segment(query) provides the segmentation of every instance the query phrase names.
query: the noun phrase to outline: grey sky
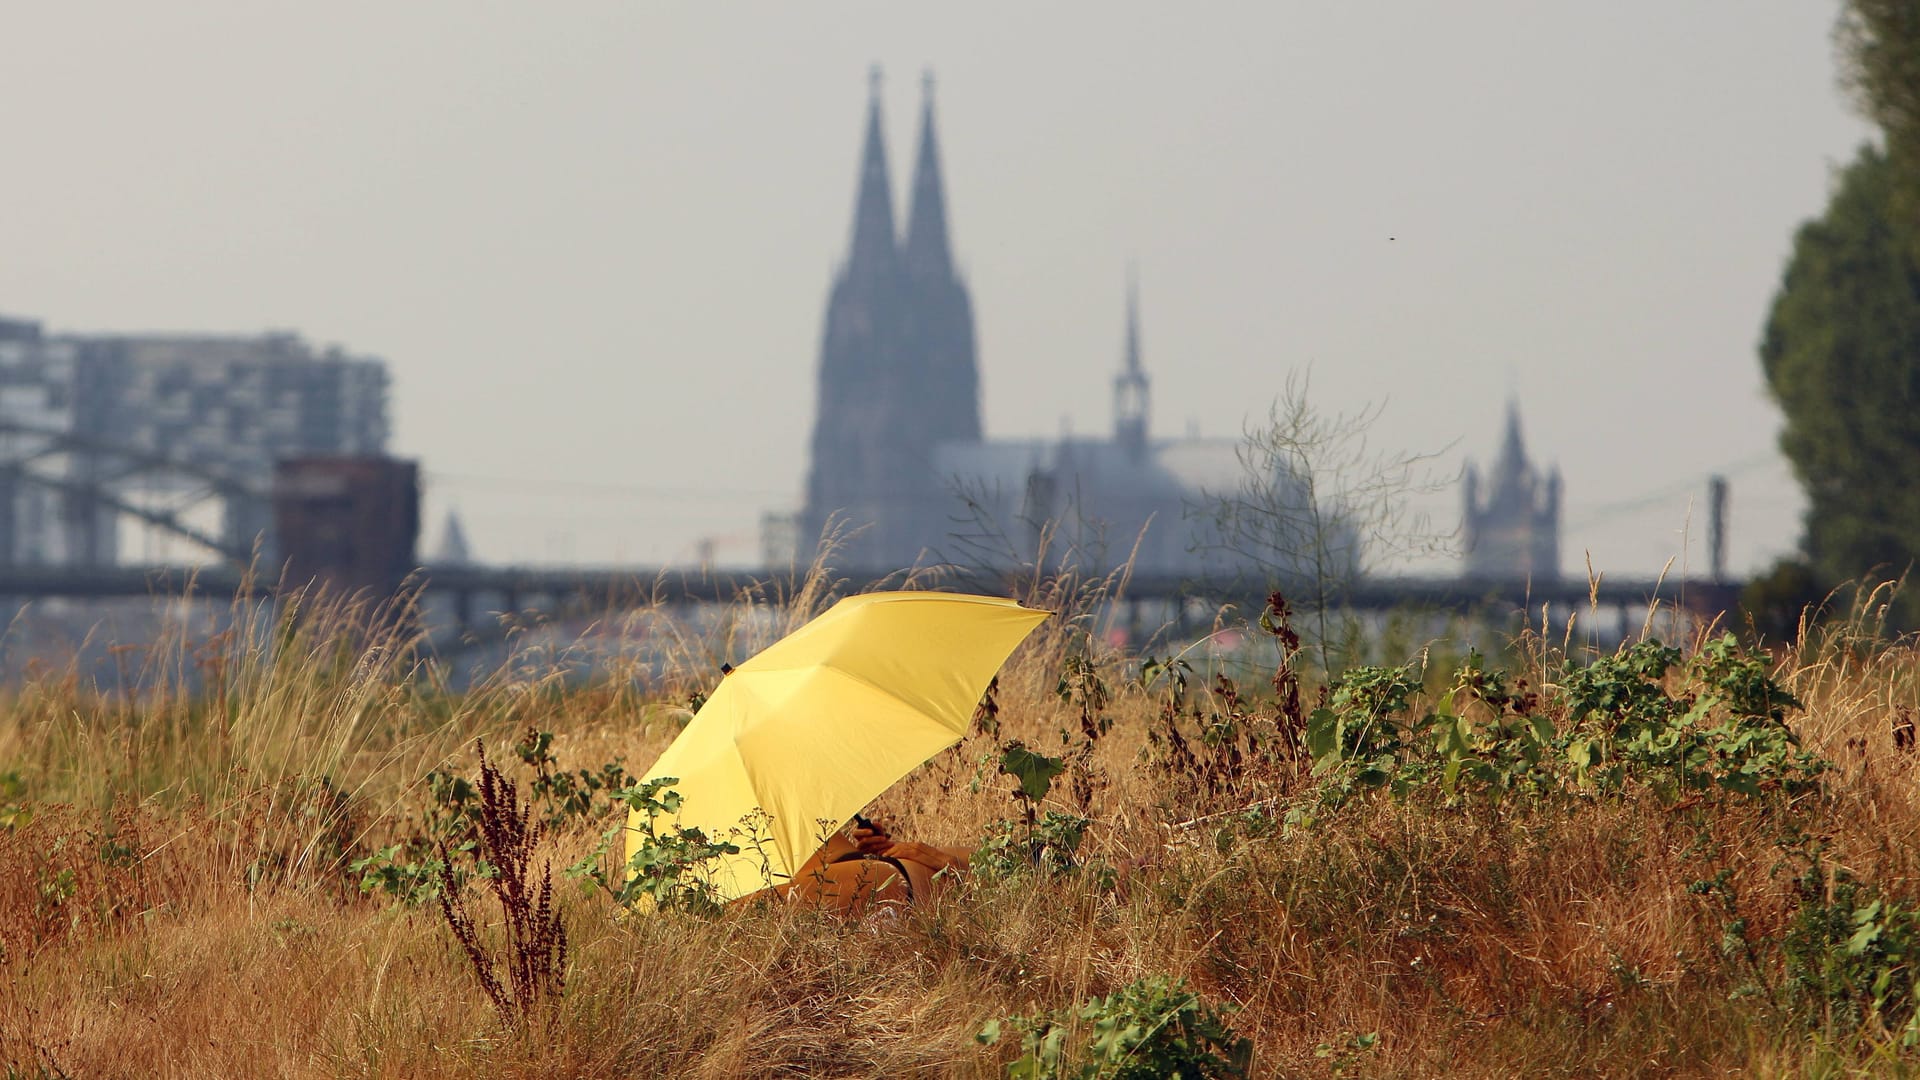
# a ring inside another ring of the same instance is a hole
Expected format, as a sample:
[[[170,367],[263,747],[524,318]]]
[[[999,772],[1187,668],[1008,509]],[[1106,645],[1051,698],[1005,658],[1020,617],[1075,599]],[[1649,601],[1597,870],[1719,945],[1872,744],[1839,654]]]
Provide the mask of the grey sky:
[[[1773,449],[1777,426],[1752,351],[1795,226],[1823,208],[1831,172],[1868,133],[1834,90],[1830,3],[1803,1],[1173,5],[1117,2],[1028,5],[258,4],[179,1],[164,5],[9,5],[0,80],[0,309],[75,330],[295,330],[391,361],[398,451],[420,457],[431,478],[429,543],[446,504],[458,504],[479,554],[492,559],[656,562],[690,556],[696,536],[720,535],[723,559],[751,560],[759,510],[796,504],[805,464],[823,300],[847,238],[869,64],[882,63],[896,194],[905,183],[923,67],[934,68],[955,246],[975,293],[987,428],[994,436],[1106,429],[1128,261],[1138,264],[1156,431],[1234,432],[1304,365],[1331,410],[1389,398],[1377,442],[1490,456],[1509,391],[1525,404],[1529,448],[1564,469],[1568,500],[1564,566],[1650,572],[1679,550],[1688,497],[1714,468],[1734,469],[1734,563],[1747,567],[1793,543],[1800,501]]]

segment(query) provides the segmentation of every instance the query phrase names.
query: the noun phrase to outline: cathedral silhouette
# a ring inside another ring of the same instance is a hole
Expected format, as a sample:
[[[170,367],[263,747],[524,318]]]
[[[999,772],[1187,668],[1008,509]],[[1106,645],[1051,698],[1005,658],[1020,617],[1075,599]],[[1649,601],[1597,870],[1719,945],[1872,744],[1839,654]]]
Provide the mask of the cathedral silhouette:
[[[1121,369],[1114,381],[1113,428],[1105,437],[986,439],[971,296],[953,258],[930,74],[925,80],[904,239],[896,228],[882,117],[881,82],[877,68],[871,80],[850,247],[834,275],[819,352],[817,407],[804,503],[794,537],[801,555],[830,530],[840,538],[829,559],[838,570],[880,573],[943,563],[982,568],[1031,565],[1099,572],[1128,561],[1138,573],[1201,576],[1351,571],[1358,562],[1356,537],[1341,523],[1317,522],[1310,553],[1274,540],[1274,519],[1304,520],[1304,487],[1284,465],[1249,454],[1241,438],[1155,438],[1149,426],[1149,380],[1142,363],[1136,290],[1129,283]]]

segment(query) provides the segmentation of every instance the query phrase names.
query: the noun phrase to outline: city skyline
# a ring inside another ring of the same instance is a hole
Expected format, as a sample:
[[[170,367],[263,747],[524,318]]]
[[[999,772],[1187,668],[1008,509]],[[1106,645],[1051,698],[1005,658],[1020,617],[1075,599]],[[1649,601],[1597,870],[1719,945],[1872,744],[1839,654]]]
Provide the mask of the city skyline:
[[[798,506],[826,271],[842,251],[869,64],[887,66],[888,141],[909,147],[920,70],[937,70],[955,251],[979,312],[983,411],[995,436],[1105,430],[1128,263],[1138,265],[1160,432],[1232,433],[1293,371],[1312,367],[1314,389],[1333,412],[1388,399],[1379,437],[1490,461],[1509,395],[1522,400],[1529,451],[1565,470],[1564,570],[1653,571],[1678,551],[1686,498],[1713,471],[1732,472],[1734,569],[1747,570],[1797,537],[1796,507],[1752,350],[1794,229],[1824,205],[1828,170],[1867,135],[1834,90],[1826,7],[1666,9],[1649,3],[1582,15],[1504,3],[1458,15],[1243,11],[1229,24],[1139,6],[959,18],[855,5],[816,21],[772,9],[743,29],[710,14],[589,7],[570,20],[439,7],[380,14],[379,35],[344,20],[190,3],[175,21],[36,11],[20,21],[48,45],[0,76],[6,121],[40,166],[0,181],[13,221],[0,308],[72,332],[293,330],[391,359],[396,450],[423,459],[430,522],[457,505],[482,559],[647,563],[690,558],[700,537],[752,536],[761,510]],[[103,75],[82,86],[57,61],[61,45],[85,46]],[[718,554],[751,562],[751,538]],[[1699,512],[1691,561],[1703,566]],[[1458,516],[1456,490],[1435,511]]]

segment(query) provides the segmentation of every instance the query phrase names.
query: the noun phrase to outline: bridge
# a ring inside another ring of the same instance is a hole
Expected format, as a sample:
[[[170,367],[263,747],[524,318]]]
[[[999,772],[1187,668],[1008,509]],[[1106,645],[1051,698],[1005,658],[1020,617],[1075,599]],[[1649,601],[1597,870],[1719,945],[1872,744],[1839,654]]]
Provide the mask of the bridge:
[[[435,635],[435,649],[445,656],[502,642],[518,623],[499,615],[516,613],[549,620],[590,619],[642,607],[734,602],[746,596],[772,601],[801,594],[806,575],[785,569],[777,571],[654,569],[563,570],[528,567],[421,567],[415,579],[424,600],[444,597],[453,623]],[[1669,579],[1607,579],[1542,583],[1427,577],[1371,577],[1336,589],[1284,591],[1295,612],[1306,614],[1321,608],[1364,614],[1433,613],[1503,620],[1540,615],[1544,606],[1558,623],[1574,612],[1607,613],[1593,626],[1612,625],[1605,635],[1626,639],[1653,609],[1685,613],[1704,623],[1729,614],[1736,608],[1743,583]],[[1224,608],[1231,606],[1238,618],[1252,619],[1264,610],[1272,584],[1242,580],[1213,582],[1183,576],[1117,576],[1080,582],[1091,596],[1112,608],[1116,625],[1127,628],[1136,645],[1159,626],[1171,626],[1176,636],[1192,636],[1210,631]],[[1021,597],[1030,595],[1035,583],[1031,573],[996,574],[955,568],[927,574],[930,587]],[[833,592],[843,594],[901,580],[901,573],[833,572]]]
[[[15,519],[17,493],[24,487],[48,494],[58,502],[56,530],[64,562],[90,566],[110,562],[115,519],[124,514],[232,561],[245,562],[252,554],[253,539],[268,528],[270,492],[260,477],[234,477],[163,448],[144,448],[121,445],[70,430],[0,418],[0,565],[21,562],[20,529]],[[222,518],[219,533],[212,533],[191,522],[188,512],[209,500],[217,503]],[[138,481],[165,489],[166,499],[141,501],[128,496],[129,487]]]
[[[503,610],[517,610],[523,601],[562,614],[588,614],[636,604],[724,603],[748,595],[793,596],[804,586],[804,575],[791,570],[569,569],[526,567],[424,567],[416,574],[423,595],[448,594],[469,605],[482,596],[505,599]],[[1317,596],[1307,591],[1289,591],[1289,600],[1297,610],[1325,606],[1371,612],[1411,609],[1464,613],[1538,610],[1544,603],[1557,609],[1643,607],[1656,603],[1702,613],[1729,610],[1737,601],[1742,583],[1673,579],[1563,580],[1547,583],[1428,577],[1367,577]],[[1213,582],[1197,577],[1135,575],[1112,578],[1106,594],[1117,601],[1230,603],[1257,613],[1273,586],[1241,579]],[[943,586],[1009,595],[1023,595],[1032,581],[1030,574],[955,569],[930,575]],[[846,591],[859,591],[871,583],[900,579],[900,573],[835,571],[830,576]],[[0,576],[0,595],[8,592]]]
[[[450,649],[499,642],[508,631],[509,615],[539,620],[588,619],[638,607],[726,603],[750,596],[765,600],[798,595],[805,575],[792,569],[724,570],[659,567],[564,568],[418,565],[412,552],[417,534],[417,480],[413,464],[377,458],[283,462],[268,476],[231,477],[166,451],[120,446],[76,434],[0,420],[0,597],[17,601],[52,598],[101,599],[195,595],[204,599],[273,598],[285,586],[324,581],[340,592],[367,591],[379,596],[415,589],[442,625],[434,628]],[[1296,610],[1330,607],[1361,612],[1408,610],[1505,616],[1548,608],[1561,615],[1588,607],[1617,611],[1624,627],[1630,613],[1658,606],[1713,617],[1736,604],[1741,583],[1721,580],[1607,578],[1540,582],[1385,576],[1363,578],[1336,589],[1288,589]],[[1105,601],[1138,612],[1154,604],[1184,627],[1198,629],[1227,604],[1248,615],[1261,611],[1271,586],[1260,581],[1120,574],[1093,585]],[[114,522],[123,514],[192,543],[217,560],[203,565],[121,566],[111,561]],[[11,498],[24,484],[55,502],[64,558],[47,562],[22,558]],[[939,587],[1027,596],[1032,573],[946,569],[921,575]],[[837,591],[849,592],[902,578],[898,572],[836,570]],[[212,499],[222,514],[218,533],[190,522],[186,512]],[[127,496],[133,480],[169,493],[164,506]]]
[[[592,618],[642,607],[730,603],[746,597],[775,600],[799,594],[807,582],[793,570],[696,570],[677,568],[613,568],[587,569],[424,565],[415,570],[404,585],[451,618],[450,632],[481,644],[502,636],[500,615],[523,614],[551,620]],[[1549,608],[1559,614],[1591,608],[1626,613],[1658,606],[1710,617],[1732,610],[1738,600],[1741,582],[1630,578],[1583,581],[1523,582],[1427,577],[1370,577],[1321,595],[1299,589],[1288,594],[1294,609],[1308,612],[1320,606],[1360,612],[1422,611],[1502,617]],[[194,595],[212,600],[248,596],[267,600],[282,590],[281,581],[228,564],[200,566],[0,566],[0,597],[105,599]],[[1262,609],[1271,586],[1254,582],[1216,582],[1168,576],[1136,576],[1093,585],[1112,603],[1174,605],[1174,611],[1198,610],[1208,622],[1223,604],[1252,615]],[[1030,576],[955,571],[934,586],[1024,596],[1033,582]],[[851,592],[900,577],[879,572],[833,574],[837,592]]]

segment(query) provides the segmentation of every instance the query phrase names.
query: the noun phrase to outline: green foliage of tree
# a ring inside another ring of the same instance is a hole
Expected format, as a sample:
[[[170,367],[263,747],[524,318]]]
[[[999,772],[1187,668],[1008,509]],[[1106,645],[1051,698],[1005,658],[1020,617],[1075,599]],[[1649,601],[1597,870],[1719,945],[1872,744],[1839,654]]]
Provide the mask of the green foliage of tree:
[[[1764,332],[1759,354],[1769,387],[1787,417],[1781,444],[1809,498],[1804,546],[1815,576],[1831,584],[1875,571],[1902,574],[1920,551],[1920,265],[1908,235],[1914,230],[1896,215],[1893,199],[1897,170],[1883,151],[1869,145],[1842,174],[1826,214],[1801,228]],[[1913,624],[1920,605],[1911,605],[1901,622]]]
[[[1817,621],[1824,609],[1828,590],[1824,588],[1805,559],[1796,554],[1776,561],[1769,569],[1750,580],[1742,590],[1736,624],[1751,633],[1757,642],[1793,642],[1799,633],[1802,620]]]
[[[1920,210],[1920,8],[1910,0],[1846,0],[1836,28],[1842,82],[1859,112],[1882,130],[1898,178],[1892,196],[1898,220],[1915,221]],[[1906,239],[1910,249],[1920,253],[1920,230],[1912,230]]]

